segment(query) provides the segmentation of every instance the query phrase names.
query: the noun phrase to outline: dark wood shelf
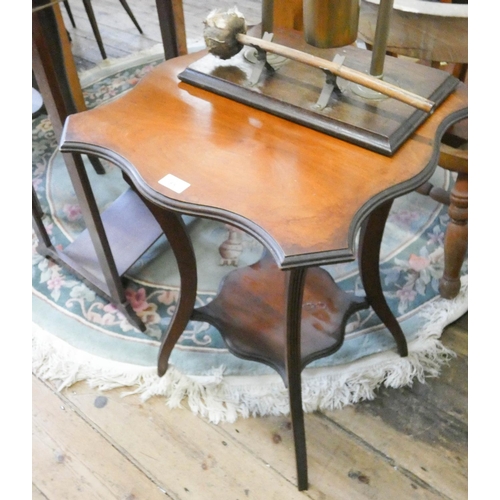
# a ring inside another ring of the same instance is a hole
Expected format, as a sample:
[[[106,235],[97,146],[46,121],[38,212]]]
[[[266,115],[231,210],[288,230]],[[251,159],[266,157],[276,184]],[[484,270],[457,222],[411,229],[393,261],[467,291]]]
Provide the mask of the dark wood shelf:
[[[235,355],[245,359],[261,362],[275,369],[283,378],[286,385],[286,301],[287,273],[279,268],[267,252],[260,261],[251,266],[235,270],[228,274],[222,283],[216,298],[207,305],[193,311],[193,319],[209,322],[219,329],[229,350]],[[314,360],[331,354],[340,348],[343,342],[347,318],[356,311],[368,307],[365,300],[346,293],[338,287],[328,272],[320,268],[308,268],[303,297],[301,332],[301,358],[302,368]]]
[[[139,197],[132,189],[128,189],[101,214],[103,224],[117,270],[118,280],[163,233],[156,220]],[[75,240],[62,250],[45,241],[40,212],[35,220],[39,235],[39,253],[56,261],[67,268],[70,272],[79,278],[98,294],[116,305],[133,325],[144,332],[145,326],[137,316],[125,299],[122,284],[113,279],[113,283],[109,283],[106,279],[88,230],[84,230]]]
[[[160,227],[151,213],[133,190],[128,189],[102,213],[101,217],[111,249],[118,273],[121,277],[147,249],[161,236],[162,232]],[[104,281],[104,275],[100,265],[93,245],[88,230],[84,230],[72,243],[65,248],[64,253],[66,257],[79,264],[88,273],[100,281]]]

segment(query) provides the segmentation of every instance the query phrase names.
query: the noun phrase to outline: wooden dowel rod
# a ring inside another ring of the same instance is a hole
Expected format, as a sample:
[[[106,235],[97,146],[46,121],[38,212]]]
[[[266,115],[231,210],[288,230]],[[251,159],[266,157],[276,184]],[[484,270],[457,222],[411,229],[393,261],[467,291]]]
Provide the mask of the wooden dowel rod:
[[[425,98],[377,78],[370,75],[312,55],[292,48],[241,33],[235,36],[241,44],[254,46],[268,52],[274,53],[319,69],[325,70],[330,72],[345,79],[361,85],[403,102],[428,113],[434,110],[435,103]]]

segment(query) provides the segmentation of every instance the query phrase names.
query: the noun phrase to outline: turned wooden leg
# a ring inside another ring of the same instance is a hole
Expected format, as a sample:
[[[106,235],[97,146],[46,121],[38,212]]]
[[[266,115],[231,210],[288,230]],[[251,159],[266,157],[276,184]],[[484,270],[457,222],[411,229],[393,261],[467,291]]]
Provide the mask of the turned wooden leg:
[[[450,221],[447,227],[444,242],[444,272],[439,284],[439,291],[441,296],[447,299],[451,299],[457,296],[460,290],[460,271],[465,258],[468,245],[468,175],[464,173],[459,173],[455,185],[451,191],[449,211]]]
[[[306,270],[305,268],[289,270],[287,300],[287,333],[286,356],[286,369],[290,403],[290,409],[295,451],[298,486],[299,492],[308,488],[307,459],[305,435],[304,418],[302,403],[301,372],[301,312]]]
[[[197,272],[196,261],[193,247],[181,215],[164,209],[149,201],[138,193],[157,221],[166,236],[175,256],[180,276],[180,289],[177,307],[168,328],[161,342],[158,356],[157,367],[158,375],[163,376],[168,368],[168,361],[171,353],[189,321],[195,305],[197,289]]]
[[[383,204],[374,211],[370,215],[364,224],[361,231],[359,247],[359,260],[360,276],[366,295],[367,301],[384,324],[393,336],[396,342],[399,354],[403,357],[408,355],[408,349],[406,339],[398,321],[389,307],[385,299],[381,283],[379,265],[381,244],[386,221],[392,205],[392,200]]]

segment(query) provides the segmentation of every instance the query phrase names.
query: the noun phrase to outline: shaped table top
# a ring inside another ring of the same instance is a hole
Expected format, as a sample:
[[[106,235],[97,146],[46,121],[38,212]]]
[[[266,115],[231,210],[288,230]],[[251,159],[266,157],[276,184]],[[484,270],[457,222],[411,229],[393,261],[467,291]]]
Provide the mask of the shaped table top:
[[[461,83],[391,158],[180,81],[177,75],[207,52],[202,52],[164,61],[122,97],[99,107],[68,117],[61,143],[61,151],[93,154],[117,164],[129,177],[142,195],[161,206],[178,212],[220,220],[241,228],[259,240],[270,250],[280,267],[288,268],[300,265],[315,265],[352,260],[356,230],[367,215],[383,202],[415,189],[433,174],[439,151],[439,139],[449,125],[467,116],[467,87]]]

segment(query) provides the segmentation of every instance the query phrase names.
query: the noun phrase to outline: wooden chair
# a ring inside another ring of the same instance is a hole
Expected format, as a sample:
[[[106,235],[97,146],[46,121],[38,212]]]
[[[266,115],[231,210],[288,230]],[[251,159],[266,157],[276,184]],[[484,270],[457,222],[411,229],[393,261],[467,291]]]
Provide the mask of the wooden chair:
[[[102,58],[106,60],[107,56],[94,12],[91,0],[83,0],[83,4],[89,20],[92,30],[100,51]],[[119,0],[125,10],[140,33],[143,34],[142,28],[140,26],[128,4],[126,0]],[[74,28],[76,26],[68,0],[64,0],[63,3],[71,23]]]
[[[468,69],[468,18],[467,5],[456,3],[446,0],[439,2],[431,2],[424,0],[395,0],[387,43],[387,50],[391,55],[415,58],[416,62],[451,72],[462,81],[466,82]],[[460,271],[466,255],[468,238],[468,181],[467,120],[449,129],[443,139],[438,165],[456,174],[457,178],[450,194],[427,183],[420,187],[417,191],[449,206],[450,221],[446,230],[444,246],[444,271],[440,283],[439,290],[442,297],[450,299],[456,297],[460,290]],[[359,24],[359,38],[370,48],[374,39],[379,0],[361,0],[361,8]]]
[[[176,56],[187,54],[187,46],[185,30],[185,26],[182,0],[155,0],[159,20],[161,37],[165,52],[165,59],[169,59]],[[90,0],[83,0],[84,5],[103,59],[107,58],[102,39],[97,24],[92,5]],[[143,32],[126,1],[127,0],[120,0],[127,13],[141,34]],[[69,18],[71,25],[76,29],[76,25],[68,0],[62,0]],[[68,37],[71,39],[68,32]]]
[[[451,72],[462,81],[466,82],[468,67],[468,17],[466,0],[441,0],[441,2],[430,2],[426,0],[395,0],[391,20],[387,44],[388,55],[412,57],[418,62]],[[440,283],[440,293],[442,297],[452,299],[460,292],[460,272],[467,249],[468,225],[468,185],[467,120],[449,129],[443,139],[439,163],[441,167],[455,173],[458,177],[450,194],[427,183],[417,191],[449,206],[450,222],[446,231],[444,247],[444,271]],[[279,27],[303,30],[302,0],[263,0],[262,19],[263,29],[270,31]],[[361,0],[358,38],[370,49],[373,44],[377,19],[379,0]]]

